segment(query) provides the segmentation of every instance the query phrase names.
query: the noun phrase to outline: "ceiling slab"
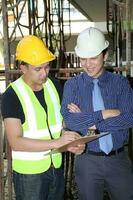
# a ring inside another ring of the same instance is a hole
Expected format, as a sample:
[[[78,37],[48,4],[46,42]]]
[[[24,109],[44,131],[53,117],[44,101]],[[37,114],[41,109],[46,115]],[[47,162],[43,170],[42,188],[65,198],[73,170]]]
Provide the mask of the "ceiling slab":
[[[72,5],[77,9],[90,21],[97,22],[101,22],[106,21],[106,0],[69,0]]]

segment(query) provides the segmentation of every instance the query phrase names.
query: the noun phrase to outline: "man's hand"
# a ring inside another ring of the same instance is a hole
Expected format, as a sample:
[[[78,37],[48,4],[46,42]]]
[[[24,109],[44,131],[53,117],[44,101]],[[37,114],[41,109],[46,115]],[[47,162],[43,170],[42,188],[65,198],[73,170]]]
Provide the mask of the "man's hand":
[[[71,131],[66,131],[64,130],[63,134],[61,136],[58,140],[58,144],[57,148],[58,148],[75,140],[80,138],[81,137],[77,132]]]
[[[70,147],[66,150],[70,151],[70,152],[75,154],[78,155],[83,153],[85,149],[85,144],[80,144],[74,147]]]
[[[94,125],[90,127],[89,126],[89,130],[96,130],[96,126]]]
[[[77,113],[81,112],[80,108],[75,104],[74,103],[70,103],[70,105],[69,103],[67,107],[69,110],[69,112],[73,113]]]
[[[105,119],[118,116],[120,115],[120,110],[118,109],[107,109],[102,111],[103,119]]]
[[[64,131],[62,135],[59,140],[60,144],[59,145],[61,146],[58,146],[58,148],[62,146],[66,144],[68,144],[73,141],[77,139],[81,138],[80,134],[76,133],[78,132],[70,131]],[[83,152],[85,148],[85,144],[79,144],[75,146],[68,146],[67,151],[71,151],[70,152],[75,154],[79,154],[83,153]]]

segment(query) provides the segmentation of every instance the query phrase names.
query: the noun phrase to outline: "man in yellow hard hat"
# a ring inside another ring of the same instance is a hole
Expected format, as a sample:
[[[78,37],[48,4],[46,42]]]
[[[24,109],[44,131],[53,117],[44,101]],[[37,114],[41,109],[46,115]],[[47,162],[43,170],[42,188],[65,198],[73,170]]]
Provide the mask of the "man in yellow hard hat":
[[[55,56],[50,52],[42,41],[36,36],[31,35],[25,37],[18,43],[16,51],[16,60],[20,60],[20,68],[23,74],[20,78],[10,84],[10,85],[5,92],[2,99],[2,112],[7,138],[12,150],[12,157],[13,179],[16,197],[17,200],[63,200],[64,190],[64,182],[63,171],[61,166],[62,162],[62,156],[60,152],[51,153],[51,149],[56,149],[80,137],[77,132],[64,131],[61,136],[62,122],[62,117],[60,113],[60,101],[58,93],[58,85],[48,78],[49,70],[49,62],[55,59]],[[73,147],[67,149],[70,151],[78,154],[83,152],[84,146],[83,144],[78,147]]]

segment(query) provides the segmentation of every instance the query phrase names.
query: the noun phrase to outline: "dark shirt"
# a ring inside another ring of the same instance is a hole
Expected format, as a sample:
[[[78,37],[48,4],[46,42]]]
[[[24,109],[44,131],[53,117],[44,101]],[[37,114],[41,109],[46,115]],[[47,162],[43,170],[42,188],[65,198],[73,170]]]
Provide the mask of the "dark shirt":
[[[127,142],[128,138],[128,129],[133,127],[133,91],[130,86],[128,80],[124,77],[120,75],[109,72],[104,72],[99,78],[99,86],[101,90],[102,96],[104,101],[105,109],[119,109],[121,113],[119,116],[110,118],[104,120],[101,111],[93,111],[92,99],[93,81],[92,83],[93,78],[88,76],[85,72],[69,80],[65,83],[64,90],[63,99],[61,108],[61,112],[63,116],[66,125],[68,129],[79,132],[83,135],[86,135],[89,127],[96,125],[96,128],[101,132],[108,132],[112,134],[113,142],[113,149],[117,149],[122,146]],[[70,113],[68,109],[67,110],[67,105],[72,102],[77,105],[81,109],[81,113]],[[88,143],[88,148],[93,151],[100,151],[98,140]]]
[[[18,97],[15,92],[12,88],[10,85],[2,96],[2,101],[1,108],[3,119],[6,118],[16,118],[20,119],[22,124],[24,123],[25,119],[24,113],[20,102],[18,98]],[[41,105],[42,105],[46,112],[47,112],[47,106],[44,98],[44,94],[43,89],[42,90],[34,92]],[[59,95],[61,101],[62,95],[62,88],[58,80],[54,79],[52,79],[52,81],[54,84],[56,88]]]

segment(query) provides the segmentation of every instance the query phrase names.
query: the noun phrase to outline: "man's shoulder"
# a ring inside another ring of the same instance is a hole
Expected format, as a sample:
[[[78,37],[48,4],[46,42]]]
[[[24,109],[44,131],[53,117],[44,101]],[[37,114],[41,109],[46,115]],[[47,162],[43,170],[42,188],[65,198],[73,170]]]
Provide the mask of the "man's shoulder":
[[[5,91],[2,96],[7,96],[15,94],[14,93],[14,91],[12,87],[10,86],[8,87],[7,88]]]
[[[112,90],[116,91],[117,92],[122,91],[124,87],[129,87],[130,85],[128,78],[123,76],[124,75],[119,74],[111,73],[113,72],[108,72],[106,78],[106,84],[108,84],[107,88],[108,86],[112,88]]]
[[[111,72],[107,72],[108,79],[110,76],[110,79],[117,80],[115,81],[120,81],[127,80],[127,78],[120,74],[118,74]]]
[[[49,78],[55,86],[58,85],[60,85],[60,83],[59,79],[53,77],[49,77]]]
[[[12,101],[10,100],[16,98],[16,94],[12,87],[10,86],[9,86],[2,95],[2,101]]]
[[[82,73],[78,75],[77,75],[73,77],[72,77],[66,81],[66,85],[67,83],[70,84],[75,84],[77,82],[82,80],[83,78],[83,73]]]
[[[59,90],[61,86],[60,80],[56,78],[50,77],[49,78],[52,82],[56,89]]]

